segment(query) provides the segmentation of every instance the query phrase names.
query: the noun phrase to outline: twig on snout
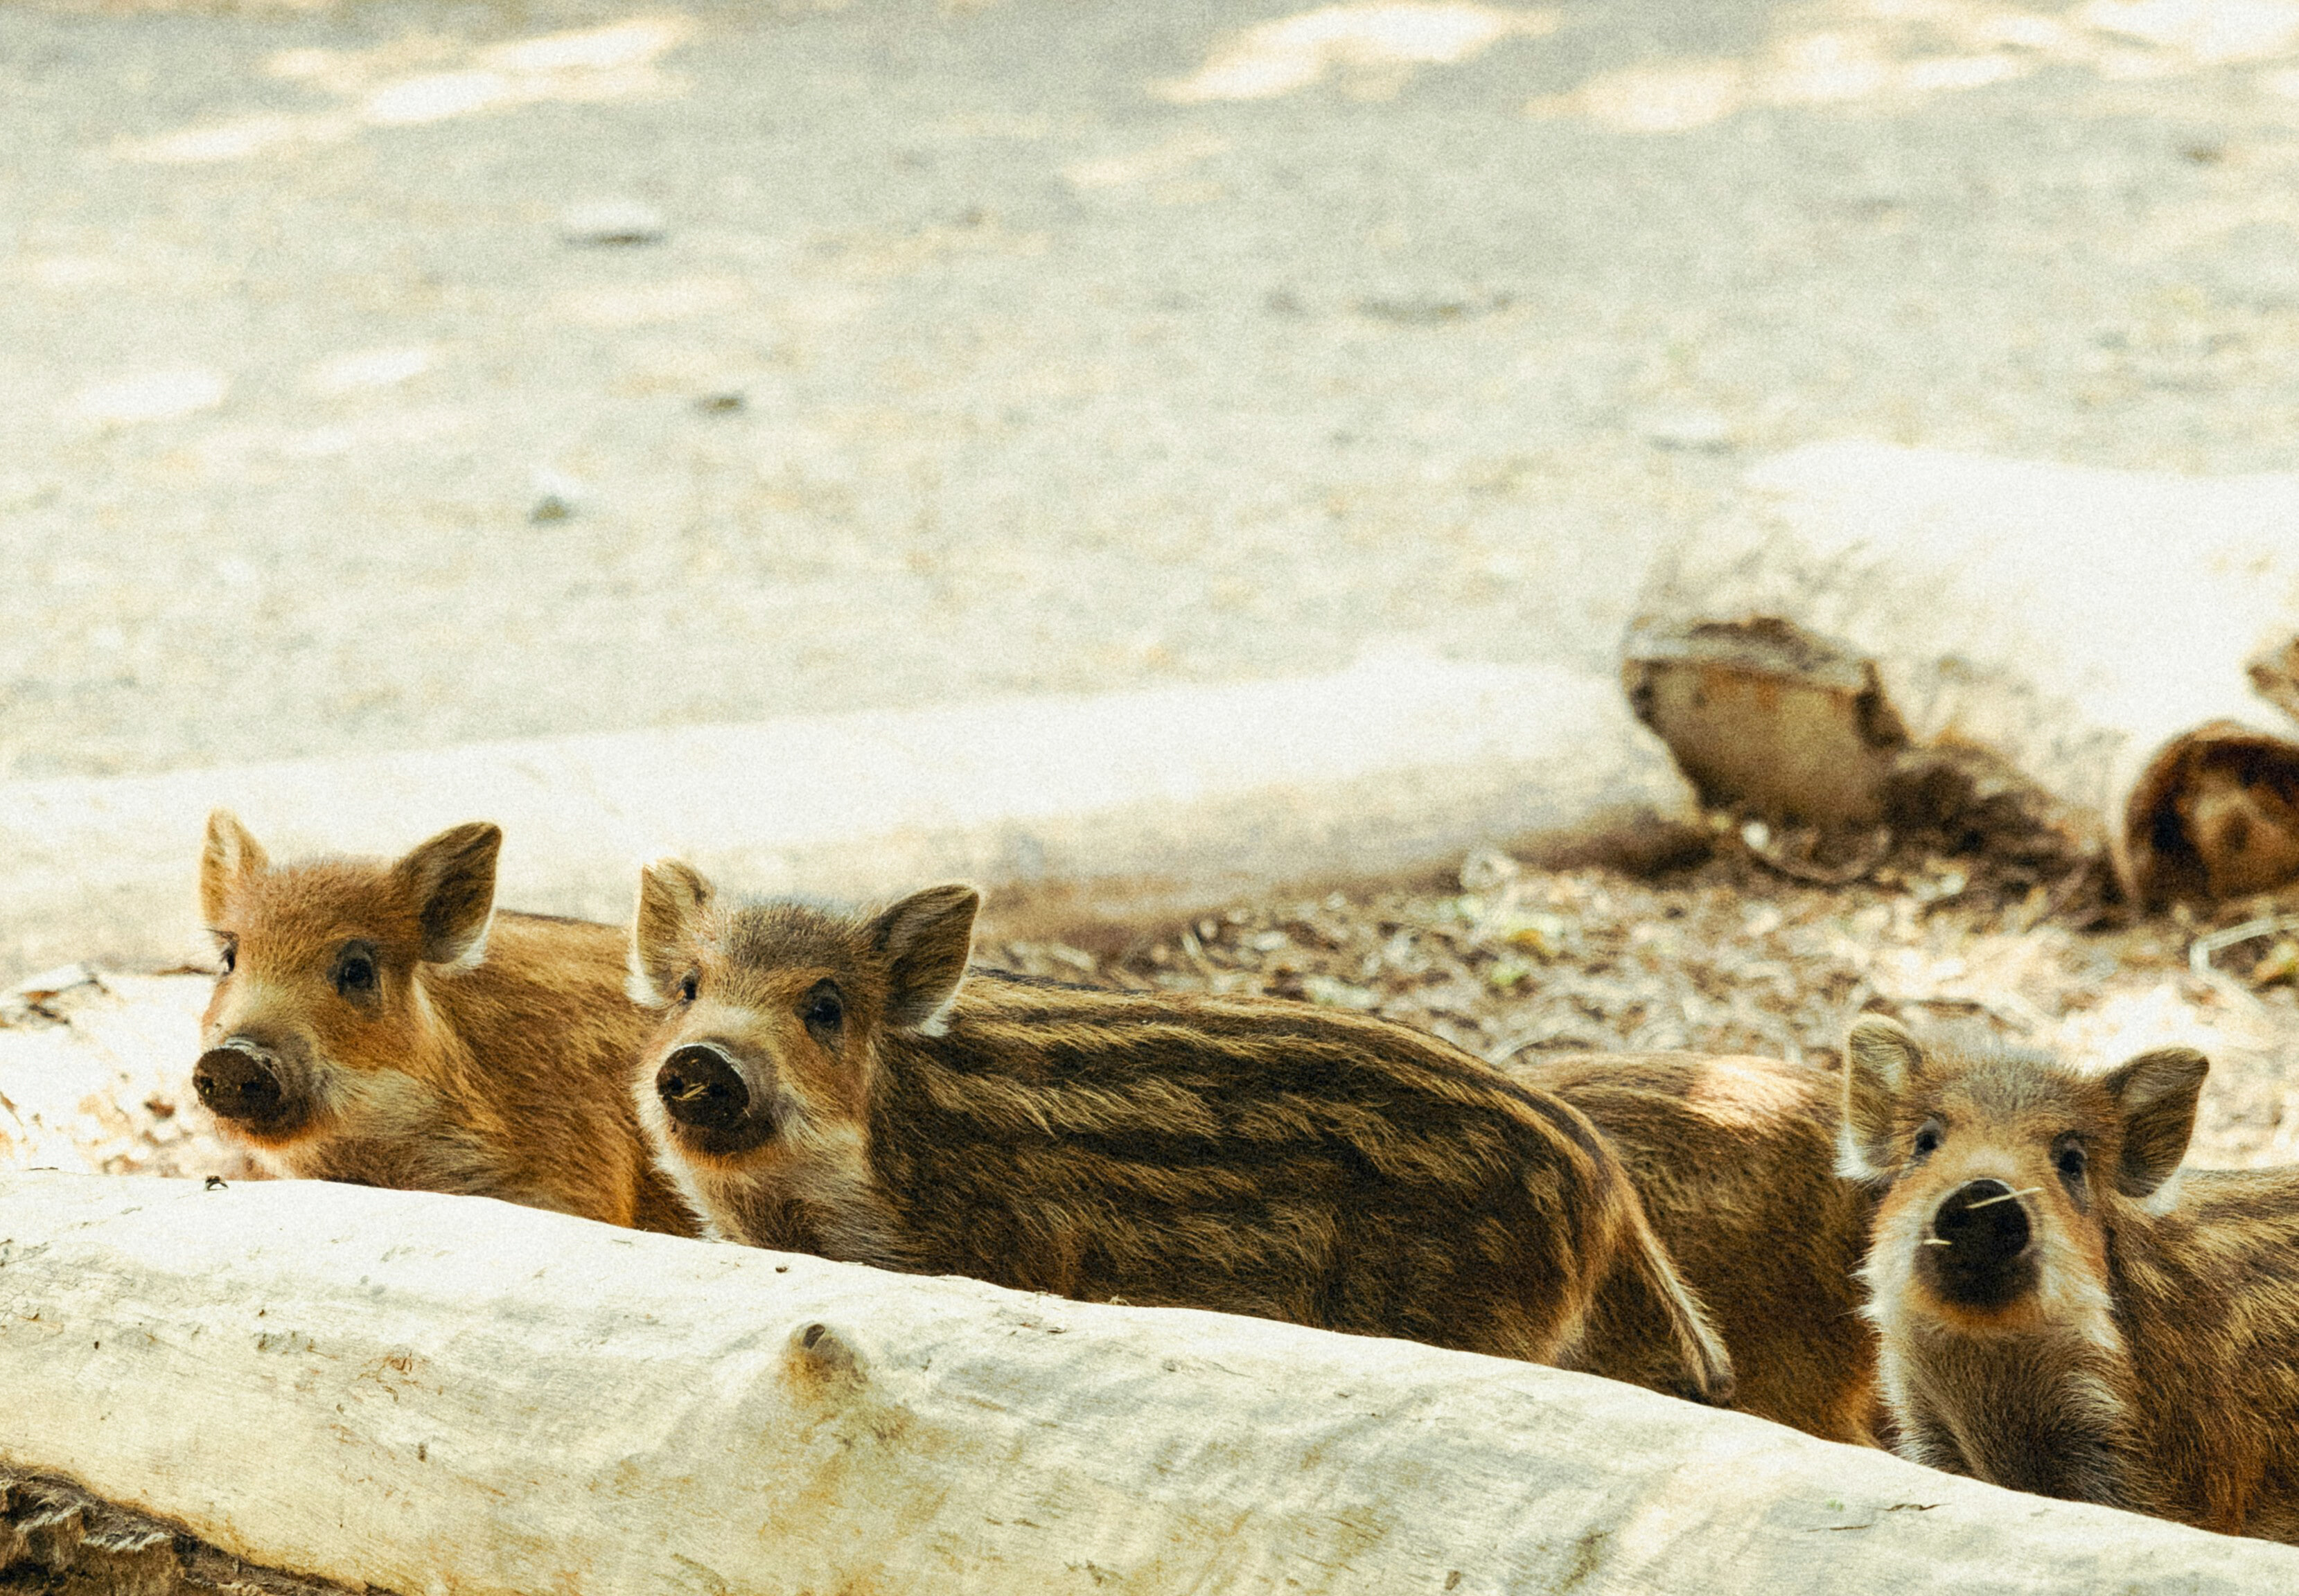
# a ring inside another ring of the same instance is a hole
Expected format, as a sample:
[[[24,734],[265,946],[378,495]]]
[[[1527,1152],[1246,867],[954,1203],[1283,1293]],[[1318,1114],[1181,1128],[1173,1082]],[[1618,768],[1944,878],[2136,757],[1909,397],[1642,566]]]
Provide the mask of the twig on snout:
[[[1951,1239],[1940,1237],[1926,1237],[1921,1238],[1920,1245],[1930,1246],[1945,1247],[1954,1245]]]
[[[2044,1187],[2038,1187],[2015,1191],[2010,1191],[1996,1196],[1969,1203],[1965,1207],[1966,1211],[2039,1193]]]

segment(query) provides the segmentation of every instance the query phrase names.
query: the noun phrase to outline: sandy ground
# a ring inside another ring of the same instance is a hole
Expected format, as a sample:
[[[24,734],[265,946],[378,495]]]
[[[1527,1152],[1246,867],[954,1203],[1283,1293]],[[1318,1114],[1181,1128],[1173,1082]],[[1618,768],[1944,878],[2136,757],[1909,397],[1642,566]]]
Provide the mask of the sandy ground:
[[[88,774],[1064,690],[1315,672],[1400,636],[1459,657],[1609,664],[1646,551],[1736,504],[1748,459],[1814,440],[1860,437],[2170,472],[2280,467],[2299,425],[2299,0],[1573,0],[1568,5],[1093,0],[13,2],[0,12],[0,777]]]
[[[990,941],[977,962],[1057,978],[1129,987],[1274,993],[1381,1014],[1433,1030],[1495,1062],[1535,1050],[1692,1049],[1757,1052],[1830,1064],[1851,1019],[1874,1008],[1916,1024],[1968,1023],[2104,1068],[2145,1048],[2177,1042],[2201,1047],[2213,1061],[2192,1161],[2221,1168],[2298,1162],[2299,943],[2272,933],[2234,943],[2196,973],[2189,949],[2205,928],[2162,919],[2114,927],[2088,899],[2055,909],[2053,889],[1977,862],[1902,849],[1863,883],[1825,889],[1781,879],[1720,818],[1716,853],[1701,865],[1645,881],[1606,871],[1534,872],[1496,854],[1467,860],[1458,890],[1338,894],[1309,903],[1255,903],[1098,953],[1056,943]],[[138,976],[71,967],[0,1000],[0,1164],[242,1179],[254,1172],[219,1136],[187,1084],[210,978],[199,972]],[[2257,901],[2228,907],[2213,924],[2237,928],[2276,907]]]

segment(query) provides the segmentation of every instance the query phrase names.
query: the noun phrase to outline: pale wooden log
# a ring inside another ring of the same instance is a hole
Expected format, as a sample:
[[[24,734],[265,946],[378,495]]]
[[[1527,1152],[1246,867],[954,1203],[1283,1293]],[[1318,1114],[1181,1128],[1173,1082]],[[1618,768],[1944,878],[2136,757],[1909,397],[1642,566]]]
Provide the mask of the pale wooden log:
[[[0,1185],[0,1462],[67,1477],[259,1563],[405,1592],[2254,1592],[2299,1590],[2299,1551],[2011,1493],[1583,1375],[1209,1313],[1100,1306],[628,1231],[481,1200],[282,1182],[206,1190],[192,1183],[21,1174]]]
[[[1005,935],[1100,926],[1130,937],[1146,917],[1198,913],[1253,892],[1453,868],[1472,848],[1498,846],[1547,863],[1642,858],[1681,845],[1699,817],[1689,788],[1601,674],[1548,666],[1481,664],[1397,651],[1322,676],[1078,696],[1018,697],[925,708],[552,739],[117,779],[0,783],[0,982],[73,958],[134,969],[211,956],[192,886],[204,815],[219,804],[235,809],[280,857],[312,851],[396,854],[442,826],[486,818],[505,828],[499,900],[513,908],[626,920],[641,861],[669,853],[754,890],[867,897],[959,877],[989,889],[993,920]]]
[[[1709,792],[1797,819],[1863,826],[1939,799],[1952,777],[2017,810],[2011,787],[2026,787],[2031,822],[2086,835],[2109,849],[2127,890],[2145,900],[2255,892],[2299,872],[2299,744],[2293,726],[2254,688],[2275,691],[2299,620],[2299,475],[2199,480],[1845,443],[1799,450],[1751,471],[1758,508],[1683,540],[1656,565],[1625,649],[1624,676],[1634,702]]]

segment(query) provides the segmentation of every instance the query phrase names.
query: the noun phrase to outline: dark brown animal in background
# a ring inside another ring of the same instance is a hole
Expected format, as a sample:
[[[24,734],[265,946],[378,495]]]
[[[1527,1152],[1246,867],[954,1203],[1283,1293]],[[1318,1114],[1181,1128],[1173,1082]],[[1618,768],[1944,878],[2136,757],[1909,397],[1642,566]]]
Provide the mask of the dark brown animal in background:
[[[954,1273],[1075,1298],[1211,1309],[1623,1375],[1710,1402],[1730,1396],[1730,1360],[1650,1231],[1621,1164],[1581,1114],[1434,1038],[1386,1022],[1278,1000],[1146,995],[1073,988],[966,970],[978,896],[961,885],[926,889],[875,914],[847,914],[787,902],[723,907],[693,870],[666,861],[645,872],[635,935],[634,984],[661,1005],[660,1024],[633,1082],[643,1116],[695,1204],[731,1239],[899,1269]]]
[[[1659,1053],[1542,1055],[1503,1067],[1512,1079],[1561,1098],[1585,1114],[1608,1139],[1633,1179],[1650,1224],[1724,1340],[1736,1373],[1736,1408],[1837,1442],[1880,1445],[1875,1334],[1861,1313],[1866,1293],[1856,1275],[1867,1250],[1874,1196],[1837,1175],[1840,1083],[1831,1071],[1759,1057]]]
[[[627,1226],[692,1236],[699,1227],[652,1159],[629,1099],[628,1072],[652,1021],[625,994],[627,940],[615,927],[492,910],[500,829],[475,823],[442,832],[395,862],[328,857],[276,867],[237,818],[220,809],[211,816],[199,873],[203,910],[220,950],[222,971],[205,1013],[194,1086],[227,1131],[278,1174],[392,1187],[487,1195]]]
[[[2185,836],[2204,871],[2210,898],[2222,902],[2281,887],[2299,876],[2299,793],[2294,790],[2287,770],[2232,756],[2198,760],[2174,807]]]
[[[1872,1016],[1853,1028],[1847,1050],[1845,1148],[1847,1167],[1884,1187],[1867,1273],[1880,1342],[1880,1375],[1904,1456],[2008,1487],[2145,1511],[2225,1533],[2299,1541],[2299,1170],[2180,1171],[2208,1063],[2191,1048],[2142,1054],[2103,1076],[2080,1073],[2046,1054],[1987,1044],[1922,1046],[1895,1022]]]

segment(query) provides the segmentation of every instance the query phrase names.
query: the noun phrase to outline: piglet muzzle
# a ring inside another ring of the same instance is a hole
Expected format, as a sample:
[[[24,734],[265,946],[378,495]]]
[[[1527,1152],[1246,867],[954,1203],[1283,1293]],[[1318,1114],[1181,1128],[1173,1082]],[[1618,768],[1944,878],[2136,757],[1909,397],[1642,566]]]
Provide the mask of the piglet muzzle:
[[[763,1143],[775,1133],[774,1119],[769,1108],[752,1093],[737,1062],[716,1044],[700,1043],[682,1046],[671,1052],[656,1071],[656,1089],[676,1137],[697,1150],[715,1154],[737,1153]]]
[[[1937,1289],[1949,1302],[1972,1308],[1997,1308],[2006,1305],[2034,1286],[2037,1276],[2032,1223],[2022,1195],[1998,1179],[1971,1180],[1949,1195],[1935,1211],[1931,1238],[1923,1250]]]
[[[288,1129],[295,1115],[281,1080],[277,1055],[250,1041],[235,1038],[203,1054],[195,1065],[192,1080],[202,1103],[218,1118],[250,1130],[272,1131]]]

